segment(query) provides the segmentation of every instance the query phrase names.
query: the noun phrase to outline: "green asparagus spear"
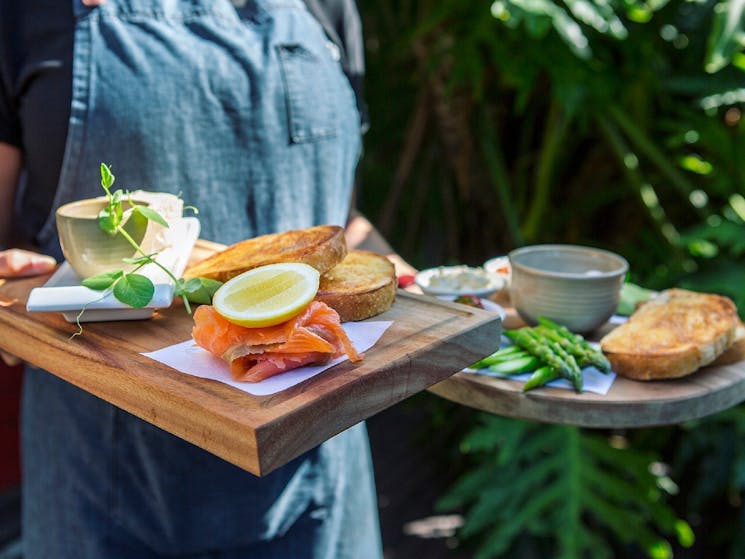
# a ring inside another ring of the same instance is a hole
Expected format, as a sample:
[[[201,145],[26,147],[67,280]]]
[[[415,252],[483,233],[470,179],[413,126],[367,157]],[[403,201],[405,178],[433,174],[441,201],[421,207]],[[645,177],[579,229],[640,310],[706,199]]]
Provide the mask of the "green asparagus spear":
[[[502,362],[489,366],[488,369],[493,372],[505,375],[519,374],[533,370],[540,364],[539,360],[534,356],[527,353],[525,356],[512,360]]]
[[[485,368],[489,366],[505,360],[513,359],[519,356],[525,355],[526,353],[523,349],[517,346],[511,346],[504,348],[502,348],[488,356],[483,358],[470,366],[469,368],[476,369]]]
[[[544,366],[537,369],[524,385],[523,388],[523,393],[534,388],[542,386],[556,379],[560,378],[560,374],[549,366]]]
[[[572,378],[570,379],[574,387],[577,392],[582,392],[583,388],[583,378],[581,370],[573,356],[568,353],[561,345],[555,342],[550,342],[549,345],[570,367],[572,371]]]
[[[569,353],[574,356],[579,366],[583,368],[591,365],[602,364],[596,354],[597,353],[591,346],[587,346],[583,344],[578,344],[554,330],[545,326],[537,326],[536,329],[539,333],[550,340],[559,344]],[[601,354],[600,359],[605,359]]]
[[[584,348],[558,333],[558,332],[545,326],[536,326],[534,329],[537,333],[551,341],[559,344],[566,351],[575,357],[580,367],[583,367],[591,364]]]
[[[563,337],[566,338],[583,349],[587,360],[600,371],[606,373],[610,372],[611,368],[610,363],[603,353],[597,350],[580,335],[572,332],[564,326],[560,325],[545,317],[538,317],[539,324],[556,332]]]
[[[574,374],[569,364],[565,363],[549,346],[535,339],[530,332],[530,328],[524,328],[515,330],[505,330],[504,335],[511,339],[516,344],[528,351],[546,364],[559,372],[562,377],[572,380]]]
[[[574,387],[578,392],[582,392],[583,384],[583,379],[581,371],[574,357],[563,347],[558,343],[550,340],[540,334],[537,328],[529,328],[524,331],[533,338],[536,342],[546,346],[560,359],[566,364],[570,372],[569,376],[564,375],[567,379],[571,381]]]

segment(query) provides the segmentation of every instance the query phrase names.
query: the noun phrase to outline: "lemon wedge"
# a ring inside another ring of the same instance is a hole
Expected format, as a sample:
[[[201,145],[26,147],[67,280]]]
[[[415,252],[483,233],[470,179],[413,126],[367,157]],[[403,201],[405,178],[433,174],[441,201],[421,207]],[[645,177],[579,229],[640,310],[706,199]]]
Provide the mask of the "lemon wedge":
[[[243,273],[229,280],[217,290],[213,297],[213,305],[216,311],[230,322],[247,327],[263,327],[275,325],[288,320],[299,313],[313,300],[319,287],[320,275],[316,269],[304,263],[281,263],[262,266]]]

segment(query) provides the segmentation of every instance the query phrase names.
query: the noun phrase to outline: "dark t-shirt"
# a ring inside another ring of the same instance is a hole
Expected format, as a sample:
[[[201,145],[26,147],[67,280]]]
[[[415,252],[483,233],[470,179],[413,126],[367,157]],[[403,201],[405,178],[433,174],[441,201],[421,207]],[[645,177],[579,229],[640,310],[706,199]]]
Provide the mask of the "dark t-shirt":
[[[72,57],[74,22],[71,3],[58,0],[28,0],[20,2],[3,1],[0,10],[0,141],[22,148],[25,165],[22,185],[17,200],[17,207],[24,218],[13,223],[14,234],[23,240],[32,241],[50,210],[62,163],[71,103]]]
[[[33,242],[51,209],[63,159],[70,109],[72,85],[72,62],[75,24],[70,0],[30,0],[16,1],[4,0],[0,5],[0,141],[22,148],[25,170],[16,205],[20,219],[14,219],[13,233],[17,241]],[[305,0],[309,10],[320,22],[329,37],[340,48],[343,67],[352,84],[365,125],[367,116],[361,97],[361,87],[364,64],[362,56],[362,36],[354,0]]]

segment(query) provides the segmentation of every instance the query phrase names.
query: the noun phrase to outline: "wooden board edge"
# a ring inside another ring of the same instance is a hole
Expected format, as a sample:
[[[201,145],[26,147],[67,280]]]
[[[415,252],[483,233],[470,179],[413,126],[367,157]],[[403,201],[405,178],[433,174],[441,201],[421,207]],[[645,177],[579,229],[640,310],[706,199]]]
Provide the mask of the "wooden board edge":
[[[506,392],[497,390],[475,392],[467,379],[454,375],[427,390],[432,393],[447,400],[488,413],[520,419],[587,428],[609,429],[616,428],[644,428],[678,424],[723,411],[745,401],[745,383],[734,384],[699,396],[666,401],[652,400],[629,405],[617,404],[611,407],[600,398],[586,401],[556,398],[537,398],[535,394]]]
[[[392,362],[383,370],[378,369],[374,377],[360,377],[357,382],[347,383],[334,393],[333,401],[326,400],[316,400],[257,429],[257,440],[263,452],[260,458],[260,475],[266,475],[332,437],[415,394],[425,390],[458,372],[464,367],[483,356],[484,347],[475,350],[466,346],[465,341],[471,342],[475,333],[486,339],[496,340],[497,348],[501,332],[501,320],[493,315],[487,315],[488,320],[480,320],[470,329],[464,330],[446,342],[421,350],[419,354],[406,355]],[[343,402],[361,402],[368,394],[383,394],[375,401],[367,404],[360,419],[360,407],[350,408],[348,414]],[[458,350],[458,355],[463,364],[455,367],[445,366],[446,360],[438,358],[440,354]],[[306,424],[302,419],[309,416],[322,419],[318,423],[324,427],[310,434],[303,431]],[[329,414],[345,412],[344,418],[336,423],[327,420]],[[280,444],[276,436],[279,432],[285,438]],[[400,378],[402,374],[407,374],[405,379]]]
[[[157,386],[149,385],[143,390],[136,377],[129,375],[126,370],[86,356],[84,351],[72,352],[75,356],[75,374],[68,374],[59,364],[64,360],[69,360],[70,346],[48,345],[45,352],[34,351],[34,347],[42,343],[30,330],[22,328],[9,329],[2,344],[5,349],[15,348],[13,353],[24,362],[48,372],[99,398],[103,399],[137,417],[214,454],[237,466],[257,475],[260,471],[255,432],[247,426],[221,415],[218,420],[224,424],[219,430],[210,428],[209,424],[194,422],[195,417],[203,417],[210,411],[185,398],[176,408],[181,414],[174,417],[172,409],[170,414],[161,414],[158,405],[158,398],[174,398],[174,393],[166,393]],[[226,430],[232,434],[226,441],[224,425],[226,421],[231,423],[233,428]],[[140,397],[135,403],[130,396],[135,393],[146,396],[144,400]],[[111,382],[102,381],[108,378]]]

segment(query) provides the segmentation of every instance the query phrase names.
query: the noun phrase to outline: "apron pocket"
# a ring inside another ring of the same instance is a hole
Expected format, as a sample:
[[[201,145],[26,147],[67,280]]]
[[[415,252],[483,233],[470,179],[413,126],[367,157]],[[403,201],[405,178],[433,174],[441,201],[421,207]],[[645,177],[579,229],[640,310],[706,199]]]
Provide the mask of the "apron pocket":
[[[299,44],[280,44],[277,48],[282,76],[284,82],[290,139],[290,143],[298,144],[336,135],[335,113],[330,94],[330,82],[325,61]]]

